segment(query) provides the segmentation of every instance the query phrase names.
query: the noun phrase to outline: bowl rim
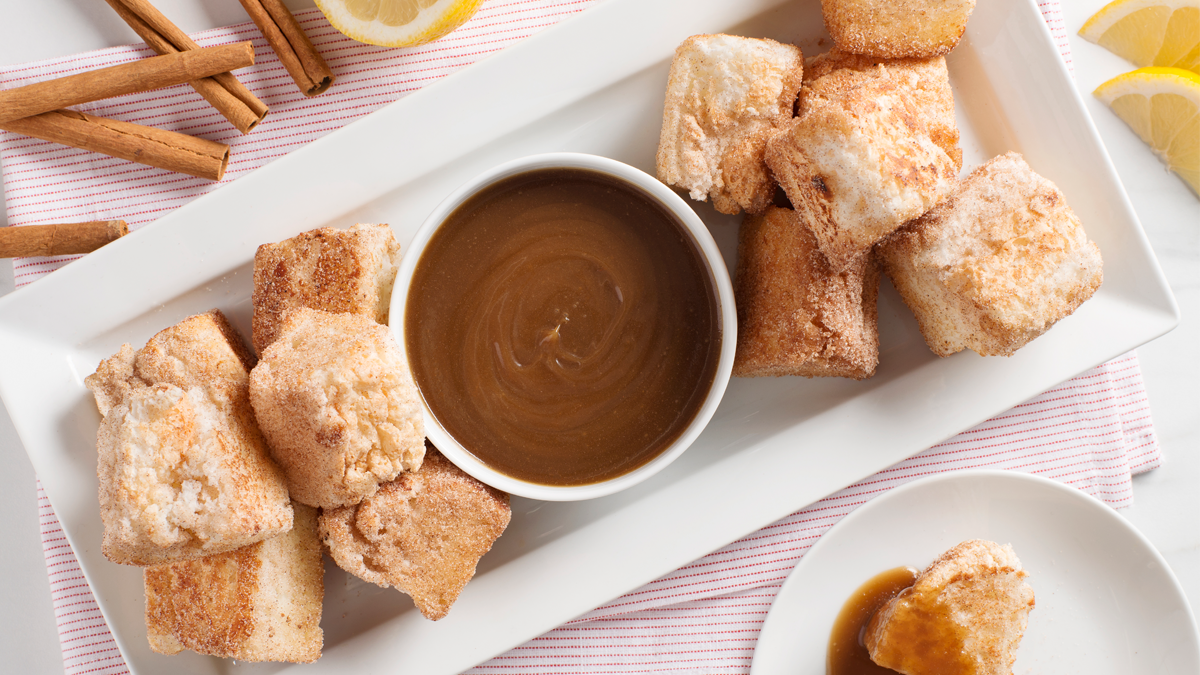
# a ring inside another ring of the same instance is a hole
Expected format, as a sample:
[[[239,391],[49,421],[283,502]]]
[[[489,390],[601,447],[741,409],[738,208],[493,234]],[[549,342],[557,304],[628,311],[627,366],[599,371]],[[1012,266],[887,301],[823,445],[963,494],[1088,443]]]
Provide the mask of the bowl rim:
[[[405,249],[398,265],[389,308],[389,326],[407,366],[408,356],[404,329],[408,294],[417,264],[429,241],[448,215],[481,189],[505,178],[530,171],[553,168],[577,168],[602,173],[631,185],[656,200],[679,220],[701,254],[717,297],[718,320],[721,330],[717,369],[705,399],[692,421],[678,438],[654,459],[627,473],[596,483],[563,486],[539,484],[519,479],[493,469],[469,452],[442,427],[430,410],[423,394],[419,396],[426,436],[448,460],[476,479],[495,488],[515,495],[546,501],[575,501],[602,497],[631,487],[655,475],[680,456],[695,440],[707,425],[722,399],[731,376],[737,335],[737,323],[732,282],[722,254],[707,227],[687,202],[674,191],[654,177],[628,164],[602,156],[579,153],[560,152],[529,155],[503,163],[481,173],[461,185],[438,204],[423,222]]]

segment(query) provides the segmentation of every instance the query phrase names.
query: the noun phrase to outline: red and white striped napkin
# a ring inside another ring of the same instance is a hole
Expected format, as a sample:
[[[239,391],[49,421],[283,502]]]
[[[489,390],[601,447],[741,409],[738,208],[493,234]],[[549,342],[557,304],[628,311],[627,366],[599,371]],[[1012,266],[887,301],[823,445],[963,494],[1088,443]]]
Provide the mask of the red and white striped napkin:
[[[981,425],[826,498],[470,671],[473,675],[521,673],[746,673],[762,622],[782,582],[808,548],[835,522],[878,494],[925,475],[968,468],[1000,468],[1043,475],[1074,486],[1118,508],[1132,503],[1131,475],[1158,467],[1161,460],[1136,354],[1131,353],[1093,369]],[[333,30],[316,9],[296,15],[338,77],[333,89],[311,100],[300,94],[252,23],[211,30],[193,36],[202,46],[252,40],[260,60],[239,78],[272,108],[266,120],[249,136],[241,136],[187,86],[128,96],[80,107],[87,112],[199,135],[232,145],[232,159],[223,182],[212,183],[0,131],[0,154],[9,224],[122,218],[135,230],[182,205],[431,82],[603,0],[487,0],[473,20],[433,45],[405,50],[376,48],[351,41]],[[38,487],[42,535],[67,674],[120,674],[128,671],[46,497]],[[152,55],[145,46],[135,45],[0,69],[0,88]],[[18,259],[13,265],[17,286],[28,284],[78,256]],[[1041,0],[1038,4],[1069,67],[1070,55],[1058,0]]]

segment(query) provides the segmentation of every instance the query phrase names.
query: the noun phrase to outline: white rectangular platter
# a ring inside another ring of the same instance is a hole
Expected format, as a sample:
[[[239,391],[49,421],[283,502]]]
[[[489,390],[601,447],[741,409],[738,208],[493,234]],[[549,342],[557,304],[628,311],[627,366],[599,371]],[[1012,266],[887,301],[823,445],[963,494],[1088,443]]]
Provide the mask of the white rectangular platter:
[[[512,522],[445,620],[429,623],[396,591],[375,588],[331,568],[326,576],[324,657],[312,666],[238,664],[238,671],[458,673],[862,478],[1172,329],[1179,319],[1175,303],[1043,21],[1032,0],[979,0],[963,41],[949,58],[967,170],[1009,149],[1022,152],[1034,169],[1057,183],[1105,256],[1105,282],[1093,300],[1011,358],[982,358],[968,352],[938,360],[924,345],[912,317],[885,283],[880,299],[881,362],[876,377],[863,382],[793,378],[734,380],[708,429],[676,464],[631,491],[586,503],[542,503],[514,498]],[[404,244],[436,203],[469,177],[507,159],[547,151],[578,151],[610,156],[653,173],[665,78],[674,46],[691,34],[725,32],[797,43],[810,55],[827,49],[817,0],[606,0],[586,12],[344,128],[0,300],[0,393],[125,657],[136,673],[227,672],[230,663],[197,655],[158,656],[146,646],[140,570],[107,562],[101,554],[94,448],[99,416],[82,379],[125,341],[139,346],[154,333],[193,313],[219,306],[248,336],[252,259],[256,246],[320,226],[387,221]],[[697,203],[733,270],[738,221]]]

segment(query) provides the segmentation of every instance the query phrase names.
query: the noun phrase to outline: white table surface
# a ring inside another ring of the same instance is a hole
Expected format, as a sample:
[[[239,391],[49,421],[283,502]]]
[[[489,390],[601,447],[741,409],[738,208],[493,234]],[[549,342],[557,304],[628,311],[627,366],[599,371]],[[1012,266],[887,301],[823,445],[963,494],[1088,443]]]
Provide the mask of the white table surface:
[[[1200,200],[1162,165],[1131,131],[1089,94],[1100,82],[1133,68],[1126,62],[1074,35],[1074,31],[1108,0],[1063,0],[1078,85],[1181,307],[1182,321],[1175,331],[1138,349],[1156,430],[1165,458],[1163,467],[1134,478],[1134,505],[1119,512],[1148,537],[1168,561],[1183,586],[1194,611],[1200,607],[1200,317]],[[34,472],[5,412],[0,415],[0,456],[5,464],[0,478],[0,564],[0,653],[5,673],[47,673],[63,669],[39,531]],[[101,0],[4,0],[0,5],[0,64],[11,65],[140,41]],[[186,31],[191,32],[246,21],[246,15],[236,0],[153,0],[156,6]],[[0,261],[0,295],[13,290],[12,265]],[[311,0],[284,0],[293,10],[312,6]],[[8,224],[0,209],[0,227]]]

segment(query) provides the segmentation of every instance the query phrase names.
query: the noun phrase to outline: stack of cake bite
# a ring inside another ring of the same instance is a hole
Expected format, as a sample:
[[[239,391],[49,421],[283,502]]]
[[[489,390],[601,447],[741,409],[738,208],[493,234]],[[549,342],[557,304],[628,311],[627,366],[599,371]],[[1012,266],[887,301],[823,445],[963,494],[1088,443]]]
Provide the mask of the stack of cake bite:
[[[360,225],[344,230],[324,228],[259,248],[255,261],[253,334],[257,360],[219,310],[193,316],[157,334],[138,352],[127,344],[86,379],[103,417],[97,443],[105,555],[114,562],[144,566],[148,639],[153,650],[170,655],[185,650],[242,660],[309,662],[319,658],[323,639],[320,624],[324,574],[322,541],[337,564],[363,579],[407,592],[428,619],[443,617],[511,517],[507,496],[466,475],[425,444],[419,393],[386,323],[399,248],[387,225]]]
[[[726,213],[747,212],[741,227],[735,285],[739,324],[735,376],[790,375],[866,378],[874,374],[879,356],[876,301],[880,268],[889,277],[916,317],[928,345],[941,357],[969,348],[981,355],[1010,355],[1072,312],[1100,286],[1101,256],[1053,183],[1035,173],[1016,152],[996,157],[959,182],[962,159],[952,91],[945,58],[964,32],[974,0],[934,3],[912,0],[822,0],[825,24],[836,45],[802,65],[797,48],[770,40],[722,35],[688,37],[676,51],[669,77],[657,161],[659,179]],[[753,199],[735,199],[733,187],[746,184],[754,176]]]
[[[99,491],[105,556],[114,562],[142,566],[147,598],[147,630],[151,649],[171,655],[185,649],[243,660],[314,661],[320,654],[323,636],[320,627],[323,570],[313,515],[290,500],[284,474],[273,460],[255,421],[249,397],[249,375],[255,359],[223,315],[215,310],[188,318],[158,333],[138,352],[127,344],[86,379],[103,416],[97,439]]]

